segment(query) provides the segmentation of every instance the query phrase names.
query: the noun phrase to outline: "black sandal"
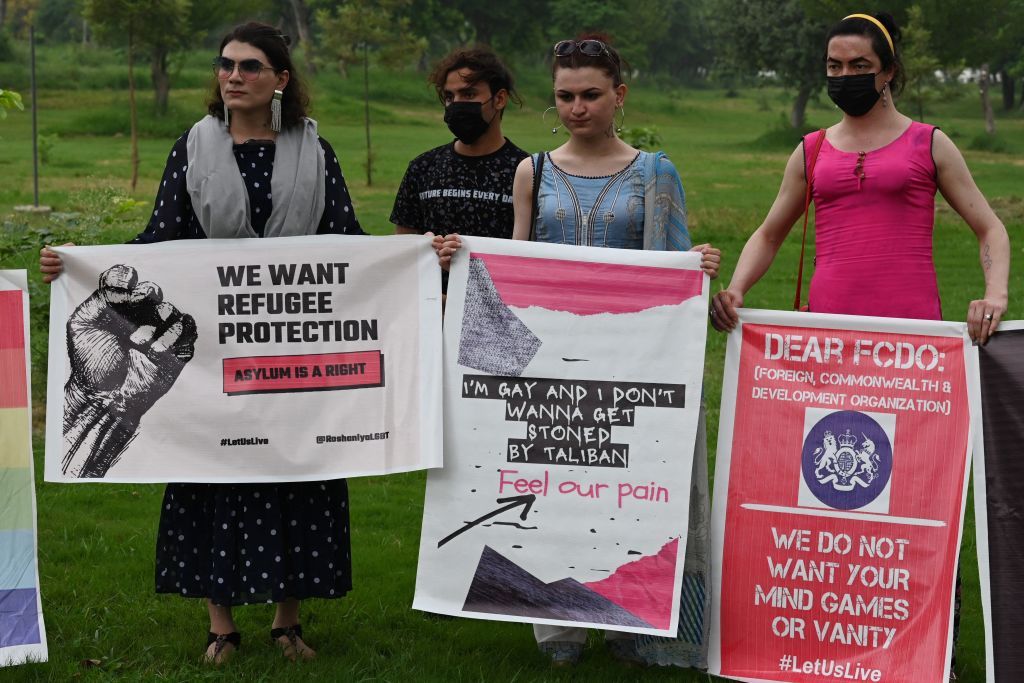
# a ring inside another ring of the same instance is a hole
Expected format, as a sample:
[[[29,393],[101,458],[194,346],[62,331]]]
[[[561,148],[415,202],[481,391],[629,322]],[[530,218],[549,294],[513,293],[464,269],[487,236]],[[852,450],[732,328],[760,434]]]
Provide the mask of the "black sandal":
[[[281,648],[283,653],[286,658],[293,662],[300,658],[304,660],[310,660],[316,657],[315,651],[306,644],[302,639],[302,627],[300,623],[289,627],[272,628],[270,633],[271,641]],[[287,642],[281,642],[281,637],[287,638]]]
[[[241,636],[239,632],[233,632],[225,634],[216,634],[212,632],[208,632],[207,641],[207,648],[204,654],[204,658],[207,662],[216,665],[224,664],[230,657],[232,653],[240,649],[241,640]],[[231,645],[233,649],[229,650],[225,649],[227,645]],[[211,654],[210,650],[210,645],[215,645]]]

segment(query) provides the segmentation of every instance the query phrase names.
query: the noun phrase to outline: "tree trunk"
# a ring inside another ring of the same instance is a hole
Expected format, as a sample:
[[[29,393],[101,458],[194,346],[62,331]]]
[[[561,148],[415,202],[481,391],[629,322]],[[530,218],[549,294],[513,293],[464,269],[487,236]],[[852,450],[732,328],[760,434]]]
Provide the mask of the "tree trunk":
[[[7,9],[7,0],[0,0],[0,28],[4,27],[6,17]]]
[[[137,115],[133,64],[134,60],[134,42],[133,29],[129,25],[128,36],[128,49],[127,58],[129,87],[130,121],[131,161],[131,180],[129,185],[133,194],[137,185],[139,164],[138,149]]]
[[[153,48],[151,64],[151,75],[154,91],[155,112],[159,115],[164,115],[167,111],[169,94],[171,83],[168,71],[168,49],[163,46]]]
[[[790,126],[796,130],[801,130],[804,128],[806,119],[806,108],[813,89],[809,86],[805,85],[801,86],[794,101],[790,116]]]
[[[1000,77],[1002,85],[1003,107],[1004,111],[1012,111],[1015,103],[1015,88],[1016,82],[1014,78],[1010,76],[1004,67],[1000,72]]]
[[[304,0],[289,0],[294,13],[296,26],[299,34],[299,40],[303,46],[304,63],[306,71],[310,75],[316,74],[316,67],[313,60],[314,54],[314,49],[310,29],[308,8],[307,8]]]
[[[90,40],[89,25],[86,19],[84,17],[82,20],[82,45],[85,46],[89,44]],[[0,0],[1,3],[4,0]]]
[[[368,55],[368,45],[364,43],[363,48],[364,74],[364,111],[367,154],[366,168],[367,174],[367,185],[372,186],[372,159],[371,136],[370,119],[369,96]]]
[[[981,67],[978,80],[983,114],[985,119],[985,126],[987,134],[992,135],[996,132],[994,115],[991,103],[990,94],[990,77],[989,64],[985,63]]]

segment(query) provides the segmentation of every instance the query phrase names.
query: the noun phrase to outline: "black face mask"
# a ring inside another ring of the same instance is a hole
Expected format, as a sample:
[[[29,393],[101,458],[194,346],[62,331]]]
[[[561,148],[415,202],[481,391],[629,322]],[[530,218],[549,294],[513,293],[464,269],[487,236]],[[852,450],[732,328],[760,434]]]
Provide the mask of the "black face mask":
[[[856,117],[866,115],[880,98],[880,93],[875,90],[875,79],[877,74],[859,74],[827,78],[827,87],[828,95],[837,106],[848,115]]]
[[[487,131],[492,121],[485,120],[482,115],[482,102],[452,102],[446,106],[444,120],[452,134],[465,144],[472,145]],[[497,116],[497,112],[493,115]]]

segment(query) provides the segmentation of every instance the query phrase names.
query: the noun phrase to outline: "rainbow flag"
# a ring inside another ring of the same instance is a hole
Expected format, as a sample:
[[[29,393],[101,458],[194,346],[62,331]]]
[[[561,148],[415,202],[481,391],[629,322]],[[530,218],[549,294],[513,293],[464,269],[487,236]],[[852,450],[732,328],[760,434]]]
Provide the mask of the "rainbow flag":
[[[29,378],[28,307],[27,279],[25,271],[0,271],[0,666],[47,660],[47,651],[40,599],[36,552],[36,521],[31,440],[31,407]]]

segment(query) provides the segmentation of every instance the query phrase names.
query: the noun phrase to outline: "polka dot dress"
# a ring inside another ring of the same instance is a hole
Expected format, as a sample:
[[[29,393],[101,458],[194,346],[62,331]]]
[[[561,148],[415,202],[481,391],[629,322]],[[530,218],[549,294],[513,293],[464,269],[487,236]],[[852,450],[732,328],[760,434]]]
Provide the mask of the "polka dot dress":
[[[343,479],[334,481],[274,484],[169,484],[165,491],[157,541],[156,588],[159,593],[177,593],[185,597],[210,598],[215,604],[230,605],[279,602],[287,598],[339,598],[352,588],[347,484]]]
[[[155,203],[146,229],[134,239],[132,243],[150,243],[169,240],[206,238],[205,233],[194,211],[186,183],[188,165],[187,154],[187,133],[177,140],[168,158]],[[235,158],[249,197],[250,209],[250,222],[257,235],[262,236],[273,207],[271,184],[274,166],[275,144],[268,141],[249,141],[233,146]],[[325,155],[325,207],[315,234],[365,234],[357,220],[337,156],[327,141],[321,138],[320,143]]]
[[[162,507],[156,549],[156,591],[162,593],[176,593],[186,597],[209,598],[216,604],[230,605],[282,601],[288,598],[337,598],[351,589],[350,539],[347,483],[343,480],[272,484],[167,484]],[[186,186],[187,162],[187,134],[178,139],[170,153],[149,224],[132,242],[143,243],[207,237],[194,211]],[[250,141],[234,145],[234,155],[250,199],[250,221],[257,235],[261,235],[273,208],[272,182],[275,145],[267,141]],[[320,138],[326,161],[325,209],[315,232],[364,234],[357,221],[337,157],[328,143]]]

